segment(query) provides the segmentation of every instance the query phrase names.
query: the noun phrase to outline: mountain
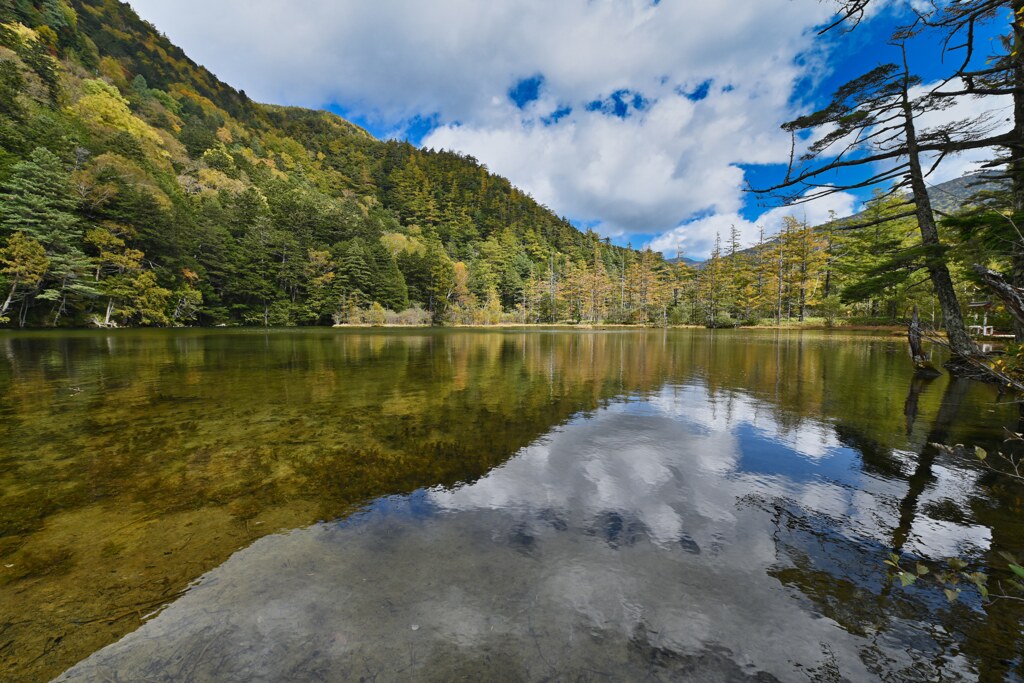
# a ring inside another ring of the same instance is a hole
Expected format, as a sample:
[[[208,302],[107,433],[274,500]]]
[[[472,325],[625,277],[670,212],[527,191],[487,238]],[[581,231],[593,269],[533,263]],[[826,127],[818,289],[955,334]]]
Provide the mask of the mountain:
[[[125,3],[114,0],[0,0],[0,297],[0,317],[21,325],[258,324],[325,324],[334,319],[362,320],[369,310],[416,308],[410,319],[446,320],[486,309],[491,317],[556,318],[561,305],[542,284],[582,263],[613,276],[637,259],[636,253],[606,244],[594,232],[582,232],[470,156],[379,140],[352,123],[326,112],[256,103],[197,64]]]
[[[943,214],[952,214],[966,207],[977,193],[1007,188],[1006,182],[995,177],[993,173],[983,172],[967,175],[929,187],[929,197],[936,212]],[[845,225],[854,225],[866,216],[866,212],[860,212],[838,220],[833,223],[827,223],[814,227],[818,230],[824,230],[833,227],[841,227]],[[755,251],[756,245],[736,252],[740,254],[751,254]],[[777,243],[778,237],[772,237],[767,243]],[[701,262],[686,264],[699,266]]]
[[[689,267],[699,267],[704,262],[684,256],[677,256],[679,257],[667,258],[665,262],[672,264],[682,264]]]
[[[929,187],[929,195],[934,209],[939,212],[946,213],[953,213],[965,207],[977,193],[1008,189],[1008,182],[997,177],[995,173],[987,172],[968,175]]]
[[[998,178],[991,171],[982,173],[970,174],[941,183],[929,186],[928,193],[934,210],[940,214],[950,214],[958,211],[968,205],[977,193],[1002,189],[1007,187],[1006,183]],[[858,220],[864,216],[863,212],[839,220],[834,223],[839,226],[856,224]]]

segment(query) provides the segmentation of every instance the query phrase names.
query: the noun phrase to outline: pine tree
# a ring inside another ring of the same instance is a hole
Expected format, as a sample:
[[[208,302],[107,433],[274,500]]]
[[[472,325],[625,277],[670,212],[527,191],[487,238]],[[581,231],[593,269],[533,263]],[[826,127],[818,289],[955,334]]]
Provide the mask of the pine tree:
[[[42,291],[37,298],[53,302],[53,324],[57,323],[66,312],[69,297],[90,297],[98,293],[89,281],[90,261],[82,250],[83,231],[81,223],[74,212],[75,206],[68,183],[69,176],[58,157],[48,150],[40,147],[35,149],[28,160],[16,164],[9,179],[0,189],[0,236],[9,236],[15,232],[20,232],[33,239],[44,247],[50,267],[42,283]]]
[[[347,295],[369,303],[374,286],[371,269],[368,263],[368,257],[361,239],[355,237],[345,248],[342,253],[339,270],[342,280],[342,287]]]
[[[916,226],[912,218],[882,220],[902,210],[902,200],[898,197],[888,198],[877,196],[867,203],[863,218],[875,224],[869,227],[847,230],[841,224],[835,231],[833,250],[832,276],[836,283],[842,300],[863,307],[866,315],[877,316],[886,308],[893,317],[897,314],[901,298],[908,287],[912,276],[921,266],[919,241],[916,237]]]
[[[273,252],[274,248],[275,234],[268,221],[261,219],[247,229],[237,245],[235,254],[229,253],[231,261],[230,270],[227,277],[228,283],[225,294],[233,303],[233,308],[241,314],[244,321],[251,323],[261,323],[265,326],[271,325],[271,308],[279,293],[276,286],[276,264]]]
[[[431,313],[435,322],[444,322],[455,286],[455,278],[454,265],[439,242],[431,241],[428,245],[425,256],[429,277],[426,290],[428,297],[428,309]]]
[[[382,244],[378,241],[371,244],[368,249],[372,274],[372,285],[370,294],[374,301],[378,302],[388,309],[396,311],[404,310],[409,305],[408,289],[404,278],[395,260]]]

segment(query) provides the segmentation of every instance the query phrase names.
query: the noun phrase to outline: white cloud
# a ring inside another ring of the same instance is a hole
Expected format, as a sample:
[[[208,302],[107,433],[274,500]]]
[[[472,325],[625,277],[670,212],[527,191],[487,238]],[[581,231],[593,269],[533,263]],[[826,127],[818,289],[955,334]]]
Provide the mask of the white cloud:
[[[747,0],[731,3],[653,3],[648,0],[523,0],[514,4],[453,0],[429,3],[308,0],[300,6],[271,0],[178,1],[131,0],[136,9],[218,75],[260,100],[319,107],[336,101],[354,113],[391,130],[416,115],[436,116],[441,125],[423,144],[469,152],[562,215],[593,224],[604,234],[659,233],[700,212],[738,212],[743,202],[743,175],[737,164],[778,162],[786,158],[788,143],[777,127],[788,116],[794,86],[821,62],[811,28],[830,14],[826,3],[781,0]],[[643,95],[645,106],[624,119],[588,109],[586,104],[624,90]],[[515,82],[539,74],[544,77],[539,99],[520,111],[506,95]],[[683,95],[710,80],[707,97],[696,103]],[[565,106],[573,111],[549,126],[542,120]]]
[[[1013,107],[1012,96],[965,97],[958,98],[953,106],[943,110],[927,112],[921,115],[916,122],[917,128],[922,131],[952,122],[966,120],[987,120],[988,133],[999,133],[1009,131],[1012,127]],[[982,149],[964,152],[946,159],[928,179],[929,184],[934,185],[982,170],[982,164],[992,158],[991,150]],[[913,89],[912,96],[918,97],[940,85],[939,83],[929,83]],[[960,89],[963,85],[956,81],[942,89],[948,91]]]
[[[650,0],[520,0],[515,3],[482,3],[475,0],[440,0],[436,2],[306,0],[298,5],[277,0],[178,0],[132,0],[133,7],[221,77],[259,100],[316,107],[337,103],[355,116],[400,136],[415,116],[434,118],[440,125],[423,140],[425,146],[468,152],[557,212],[592,226],[604,235],[659,234],[654,247],[673,251],[678,240],[691,255],[706,256],[716,233],[735,223],[747,242],[755,238],[759,221],[771,232],[779,216],[773,211],[754,223],[739,216],[745,199],[742,165],[780,163],[788,159],[789,141],[777,128],[796,113],[794,103],[829,72],[827,58],[813,28],[828,18],[834,7],[828,3],[785,0],[655,3]],[[622,118],[586,106],[622,91],[643,96],[643,105]],[[520,110],[507,95],[520,79],[543,76],[538,98]],[[843,195],[807,208],[809,221],[827,217],[827,207],[848,213],[854,200]],[[696,102],[684,96],[710,81],[706,98]],[[968,166],[974,157],[949,165],[949,176]]]
[[[674,256],[679,249],[691,257],[704,258],[710,254],[717,234],[722,236],[723,244],[734,225],[739,231],[744,245],[750,245],[757,240],[760,226],[764,228],[766,236],[778,233],[785,215],[792,215],[813,225],[825,224],[833,211],[836,218],[849,216],[859,209],[857,197],[849,193],[840,192],[810,202],[789,207],[778,207],[765,212],[754,221],[747,220],[734,211],[721,212],[684,223],[658,236],[649,244],[653,249]],[[924,113],[916,121],[919,134],[951,122],[966,120],[987,121],[986,134],[1005,132],[1012,126],[1012,99],[1009,95],[999,97],[961,98],[948,108]],[[983,164],[993,157],[991,150],[979,149],[948,156],[928,178],[928,184],[932,186],[982,170]],[[911,95],[916,98],[938,87],[941,83],[935,82],[922,85],[912,90]],[[925,162],[927,168],[934,159],[935,155],[926,155]],[[954,82],[946,90],[959,89]],[[885,166],[877,165],[872,172],[877,172]],[[843,148],[843,142],[835,145],[835,149]],[[818,131],[816,135],[823,135],[825,131]]]
[[[685,223],[659,236],[650,243],[652,249],[674,257],[678,248],[687,257],[703,259],[710,255],[717,235],[721,236],[723,246],[729,237],[733,225],[739,230],[741,244],[745,247],[756,243],[762,226],[766,236],[777,234],[782,226],[784,217],[790,215],[811,225],[820,225],[828,221],[833,213],[837,219],[850,216],[857,210],[859,201],[852,194],[841,192],[795,206],[774,208],[765,212],[756,221],[751,221],[734,212],[716,214]]]

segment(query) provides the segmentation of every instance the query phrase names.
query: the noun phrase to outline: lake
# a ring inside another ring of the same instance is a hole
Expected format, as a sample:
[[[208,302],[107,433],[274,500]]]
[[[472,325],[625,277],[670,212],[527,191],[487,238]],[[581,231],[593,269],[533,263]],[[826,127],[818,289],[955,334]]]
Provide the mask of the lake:
[[[1002,551],[1024,557],[1024,491],[975,460],[932,448],[933,442],[994,448],[1021,423],[1019,405],[990,386],[948,380],[914,380],[904,338],[847,333],[675,330],[308,330],[4,332],[0,339],[0,680],[124,681],[525,680],[864,681],[1023,680],[1024,602],[984,602],[969,588],[951,605],[933,581],[902,588],[884,562],[894,548],[912,564],[958,556],[998,578]]]

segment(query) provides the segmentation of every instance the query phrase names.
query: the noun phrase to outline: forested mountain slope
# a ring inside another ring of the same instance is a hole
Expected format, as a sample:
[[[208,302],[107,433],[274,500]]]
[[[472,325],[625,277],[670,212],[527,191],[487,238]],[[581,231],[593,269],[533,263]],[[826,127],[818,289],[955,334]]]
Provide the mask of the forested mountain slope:
[[[253,324],[579,322],[733,325],[785,319],[864,317],[898,319],[914,306],[931,311],[935,293],[921,273],[926,259],[914,221],[902,220],[853,231],[844,229],[851,219],[815,229],[788,218],[779,233],[750,248],[732,231],[701,264],[612,246],[592,232],[579,231],[471,157],[376,139],[364,130],[330,113],[255,103],[194,62],[118,0],[0,0],[0,319],[8,326]],[[1001,254],[969,227],[949,224],[942,231],[959,297],[970,302],[976,288],[965,262],[1000,263]],[[967,177],[931,189],[936,208],[950,212],[980,188]],[[865,216],[899,214],[890,201],[869,201]]]
[[[648,271],[661,266],[660,259],[609,246],[592,233],[582,233],[470,157],[377,140],[357,126],[329,113],[257,104],[200,67],[125,4],[114,0],[0,0],[0,313],[11,325],[124,324],[319,324],[365,317],[366,308],[403,310],[416,303],[424,309],[408,319],[495,319],[514,314],[522,321],[552,319],[567,305],[555,282],[577,262],[599,267],[605,280],[625,280],[625,269],[641,259]]]

